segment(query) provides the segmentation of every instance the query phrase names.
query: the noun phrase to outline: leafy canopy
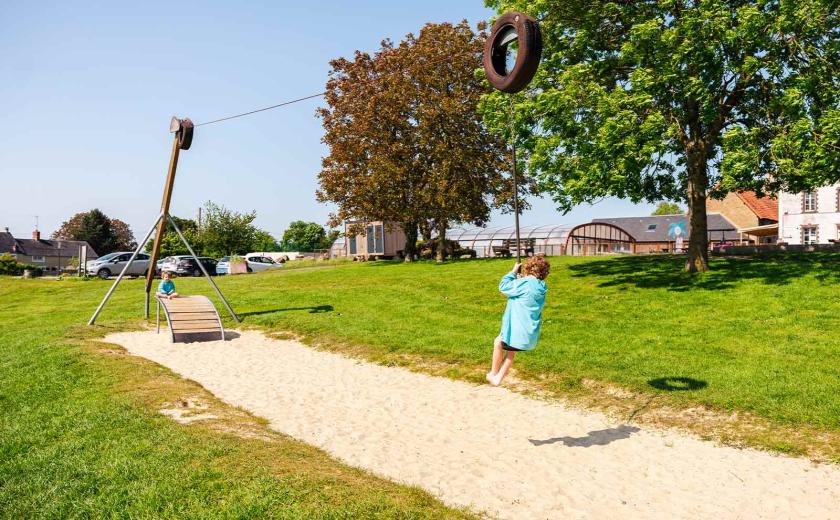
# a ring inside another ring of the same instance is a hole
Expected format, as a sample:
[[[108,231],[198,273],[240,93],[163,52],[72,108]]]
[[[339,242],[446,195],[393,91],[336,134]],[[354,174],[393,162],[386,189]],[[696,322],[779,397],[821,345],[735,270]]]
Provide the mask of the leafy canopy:
[[[329,224],[334,227],[347,220],[398,222],[409,236],[406,252],[411,251],[419,222],[432,219],[439,228],[458,222],[486,223],[492,207],[504,201],[503,195],[508,184],[504,177],[503,143],[486,129],[476,109],[480,96],[488,90],[474,72],[480,65],[484,34],[475,34],[465,20],[459,24],[426,24],[418,35],[410,34],[397,46],[386,40],[374,55],[356,51],[352,60],[341,58],[332,61],[326,96],[327,107],[318,111],[325,129],[324,141],[330,152],[323,160],[319,180],[318,201],[337,204],[337,209]]]
[[[751,189],[760,193],[798,190],[840,180],[840,89],[837,71],[840,55],[837,2],[832,0],[663,0],[570,2],[566,0],[490,0],[487,4],[500,10],[517,9],[541,19],[544,47],[543,60],[529,91],[517,97],[518,143],[525,153],[528,170],[562,210],[609,195],[634,201],[681,200],[688,201],[692,227],[690,255],[706,255],[705,193],[715,185],[720,194],[737,189]],[[481,108],[489,125],[504,128],[508,96],[497,93],[485,97]]]
[[[281,250],[286,251],[311,252],[317,249],[327,249],[331,246],[337,235],[335,231],[328,233],[322,226],[313,222],[295,221],[290,224],[288,229],[284,232],[281,244]]]
[[[683,214],[684,211],[678,204],[670,202],[660,202],[657,206],[651,214],[651,215],[655,216],[660,215],[672,215]]]
[[[87,212],[79,212],[62,224],[50,237],[54,240],[73,240],[86,241],[100,256],[116,251],[132,250],[138,246],[129,225],[117,218],[110,218],[98,209],[94,209]]]

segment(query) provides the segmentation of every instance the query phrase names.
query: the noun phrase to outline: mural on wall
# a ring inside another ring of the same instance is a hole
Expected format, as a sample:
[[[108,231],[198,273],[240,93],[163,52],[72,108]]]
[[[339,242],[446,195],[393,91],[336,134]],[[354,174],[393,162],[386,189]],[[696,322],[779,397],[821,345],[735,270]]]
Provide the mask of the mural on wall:
[[[684,220],[679,222],[673,222],[669,225],[668,236],[675,241],[675,252],[680,252],[684,251],[684,240],[687,235],[687,224]]]

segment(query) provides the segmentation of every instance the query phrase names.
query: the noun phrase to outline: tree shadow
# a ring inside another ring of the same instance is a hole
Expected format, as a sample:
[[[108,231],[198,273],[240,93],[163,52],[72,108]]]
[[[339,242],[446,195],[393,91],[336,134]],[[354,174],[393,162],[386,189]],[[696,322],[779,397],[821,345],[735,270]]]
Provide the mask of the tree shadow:
[[[660,390],[672,392],[677,391],[691,391],[701,389],[708,386],[708,382],[687,377],[663,377],[649,380],[647,383],[652,387]]]
[[[616,441],[629,438],[633,434],[642,430],[638,427],[627,425],[622,425],[617,427],[598,430],[588,432],[586,436],[582,437],[558,437],[541,440],[535,439],[529,439],[530,443],[535,446],[540,446],[560,442],[569,447],[580,447],[603,446]]]
[[[334,309],[333,305],[325,305],[290,308],[279,308],[260,311],[247,312],[239,314],[240,318],[248,317],[287,311],[309,311],[310,314],[332,312]]]
[[[710,272],[692,275],[683,271],[685,257],[672,255],[654,256],[630,256],[593,261],[570,265],[569,269],[574,277],[598,277],[603,279],[598,286],[605,287],[634,286],[640,288],[665,288],[675,291],[686,291],[692,289],[717,290],[732,288],[739,280],[754,279],[770,285],[786,285],[798,277],[813,276],[822,283],[840,282],[840,254],[813,252],[809,253],[788,253],[762,254],[750,257],[711,258],[710,263]]]

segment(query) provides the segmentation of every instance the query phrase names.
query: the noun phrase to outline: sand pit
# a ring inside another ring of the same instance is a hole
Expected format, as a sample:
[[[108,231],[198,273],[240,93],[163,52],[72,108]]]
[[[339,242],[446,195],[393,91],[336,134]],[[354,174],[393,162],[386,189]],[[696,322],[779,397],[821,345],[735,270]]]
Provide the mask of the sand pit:
[[[255,331],[226,342],[171,344],[167,335],[145,332],[110,335],[106,340],[123,346],[132,354],[150,359],[200,384],[221,399],[270,420],[270,427],[321,448],[345,462],[397,481],[422,487],[447,503],[508,519],[573,518],[800,518],[817,519],[840,518],[840,468],[757,451],[721,447],[682,434],[655,431],[612,422],[604,416],[536,400],[499,388],[472,385],[371,364],[309,348],[296,342],[272,340]]]

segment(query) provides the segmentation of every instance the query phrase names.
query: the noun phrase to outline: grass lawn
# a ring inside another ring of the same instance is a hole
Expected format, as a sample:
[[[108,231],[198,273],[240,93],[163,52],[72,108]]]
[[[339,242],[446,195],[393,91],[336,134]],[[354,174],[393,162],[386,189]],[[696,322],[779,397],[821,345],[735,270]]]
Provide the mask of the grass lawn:
[[[774,256],[757,260],[713,259],[712,272],[694,277],[681,272],[682,259],[662,257],[594,258],[554,257],[541,341],[535,352],[518,357],[517,377],[527,383],[524,388],[572,398],[642,420],[692,429],[701,435],[840,461],[840,343],[835,332],[840,324],[840,258],[836,255]],[[221,279],[222,285],[247,326],[298,333],[325,348],[342,350],[387,364],[397,364],[481,383],[504,303],[496,284],[511,262],[496,259],[439,264],[427,263],[412,265],[385,262],[344,265],[330,269],[297,272],[291,271]],[[179,289],[208,291],[200,280],[180,280]],[[135,297],[135,313],[139,313],[139,298]]]
[[[110,284],[103,281],[4,280],[0,286],[0,517],[138,516],[205,517],[465,517],[465,513],[448,509],[418,490],[393,484],[335,462],[319,451],[270,432],[261,421],[217,402],[197,385],[174,376],[170,371],[93,341],[110,331],[137,328],[142,320],[142,280],[126,280],[93,327],[84,325]],[[553,258],[542,338],[536,351],[517,358],[515,379],[523,390],[567,398],[643,422],[684,427],[709,437],[840,461],[840,349],[834,333],[840,323],[840,258],[828,254],[751,260],[713,260],[711,273],[692,277],[681,273],[681,260],[663,257]],[[325,269],[296,269],[217,279],[246,326],[298,334],[317,346],[450,377],[482,382],[504,303],[496,284],[512,261],[478,260],[444,264],[348,263]],[[221,419],[181,426],[157,413],[164,404],[187,396],[204,398]],[[176,279],[179,292],[213,294],[203,279]]]
[[[138,327],[136,304],[140,281],[129,281],[102,318],[102,327],[90,328],[83,325],[108,285],[101,281],[59,281],[0,278],[0,518],[320,518],[472,518],[471,514],[450,509],[418,489],[397,485],[341,464],[316,449],[270,431],[264,422],[218,401],[194,383],[179,378],[166,369],[91,340],[108,331]],[[158,410],[184,398],[201,398],[218,419],[181,425],[159,414]]]

